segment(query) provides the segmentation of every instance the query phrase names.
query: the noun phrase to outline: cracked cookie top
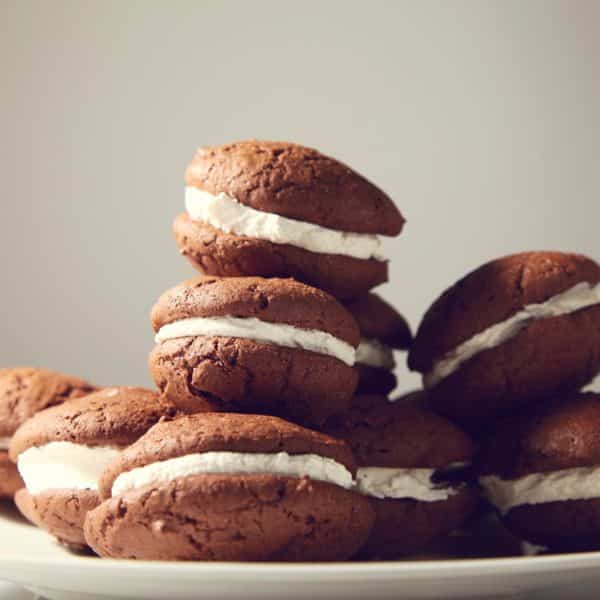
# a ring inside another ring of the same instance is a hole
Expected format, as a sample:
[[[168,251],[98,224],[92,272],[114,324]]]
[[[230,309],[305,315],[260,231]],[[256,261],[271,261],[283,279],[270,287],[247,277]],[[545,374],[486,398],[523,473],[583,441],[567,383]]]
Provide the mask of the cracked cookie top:
[[[250,140],[218,146],[199,148],[185,174],[186,185],[201,189],[214,195],[224,193],[241,203],[257,210],[273,213],[289,218],[312,223],[332,229],[350,232],[397,236],[403,228],[404,219],[390,198],[372,183],[345,165],[313,149],[290,143]]]
[[[83,396],[95,390],[94,386],[81,379],[60,373],[45,369],[26,367],[0,369],[0,437],[10,437],[22,423],[39,411],[55,405],[60,404],[66,400]]]
[[[252,277],[225,278],[202,276],[184,282],[167,291],[161,296],[152,310],[151,321],[155,332],[165,325],[187,319],[201,317],[224,317],[255,318],[268,322],[286,324],[302,329],[324,331],[356,348],[361,338],[357,324],[345,308],[329,294],[291,279],[284,279]]]
[[[411,369],[425,373],[431,369],[435,361],[452,351],[465,342],[494,325],[506,321],[528,306],[543,303],[583,282],[594,284],[600,283],[600,266],[592,260],[582,255],[553,252],[526,252],[497,259],[487,263],[469,274],[443,293],[433,304],[425,315],[416,335],[409,357],[409,365]]]
[[[600,438],[598,434],[600,423],[600,394],[589,392],[554,399],[542,408],[522,415],[506,419],[483,444],[477,462],[477,470],[479,474],[487,475],[492,474],[507,479],[515,479],[534,473],[543,473],[583,467],[600,467]]]
[[[168,421],[162,421],[153,427],[135,443],[125,450],[118,459],[107,467],[100,481],[100,492],[103,497],[110,497],[114,481],[121,473],[162,461],[194,454],[213,452],[223,452],[257,454],[269,454],[286,453],[293,456],[311,454],[330,459],[342,465],[354,475],[356,468],[354,458],[346,443],[273,416],[228,413],[204,413],[193,415],[187,415]]]
[[[322,430],[333,437],[345,440],[351,448],[359,466],[408,469],[419,468],[442,469],[453,463],[471,463],[474,451],[473,443],[467,435],[444,418],[413,405],[401,405],[388,401],[384,396],[372,395],[361,395],[354,398],[352,407],[348,412],[330,418]]]
[[[356,320],[362,336],[374,339],[393,348],[400,349],[406,349],[411,345],[412,337],[409,325],[396,309],[376,294],[369,293],[343,304]]]
[[[38,447],[53,442],[68,442],[90,446],[126,446],[136,440],[161,418],[174,416],[177,412],[171,403],[161,398],[156,392],[139,387],[115,387],[104,389],[80,398],[73,399],[38,413],[19,428],[11,441],[10,454],[13,460],[30,447]]]

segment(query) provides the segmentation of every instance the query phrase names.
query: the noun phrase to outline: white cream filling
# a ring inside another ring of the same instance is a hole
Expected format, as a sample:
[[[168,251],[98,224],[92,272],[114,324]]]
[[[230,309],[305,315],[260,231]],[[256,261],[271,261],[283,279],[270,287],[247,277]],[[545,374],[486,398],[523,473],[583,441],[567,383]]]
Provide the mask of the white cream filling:
[[[216,337],[214,336],[245,338],[291,348],[298,348],[317,353],[332,356],[351,366],[355,364],[356,349],[346,342],[324,331],[303,329],[286,324],[263,321],[256,318],[225,317],[200,317],[181,320],[162,326],[155,338],[156,343],[161,343],[166,340],[186,337],[205,336]]]
[[[426,389],[431,389],[442,380],[458,370],[461,365],[476,355],[486,350],[499,346],[515,336],[533,321],[568,314],[600,303],[600,284],[595,285],[585,282],[581,282],[568,290],[551,298],[543,303],[529,305],[508,319],[496,324],[477,334],[447,354],[440,360],[435,362],[431,371],[424,376],[424,384]]]
[[[10,443],[12,438],[10,437],[0,437],[0,451],[5,451],[9,449]]]
[[[516,506],[528,504],[537,504],[573,500],[583,500],[600,498],[600,467],[583,467],[544,473],[534,473],[518,479],[504,479],[493,475],[481,477],[479,481],[488,499],[503,515]]]
[[[396,364],[392,348],[382,343],[375,339],[365,338],[361,338],[360,343],[356,351],[356,362],[365,365],[377,368],[381,368],[391,370],[395,368]]]
[[[239,202],[234,198],[223,192],[215,195],[195,187],[187,186],[185,192],[185,204],[187,213],[192,219],[206,223],[226,233],[265,240],[277,244],[286,244],[302,248],[317,253],[344,255],[360,259],[386,260],[381,253],[382,244],[378,236],[370,234],[362,234],[335,230],[314,224],[254,209]]]
[[[19,455],[17,465],[21,476],[29,493],[36,494],[52,489],[97,490],[99,478],[105,467],[120,454],[120,449],[112,447],[88,446],[65,441],[57,441],[38,447],[29,448]]]
[[[457,491],[451,486],[435,484],[431,479],[436,470],[423,468],[405,469],[373,467],[362,467],[357,470],[357,490],[363,494],[381,499],[388,498],[398,499],[403,498],[408,498],[421,501],[430,502],[446,500]]]
[[[548,551],[548,548],[544,546],[534,544],[526,541],[521,541],[521,551],[523,556],[536,556],[543,553]]]
[[[211,451],[186,455],[157,462],[122,473],[115,480],[112,487],[112,495],[117,496],[131,490],[158,483],[167,483],[176,479],[203,474],[228,474],[232,475],[253,474],[267,474],[288,476],[296,478],[308,477],[312,479],[329,483],[348,489],[353,485],[352,475],[346,467],[332,459],[313,454],[292,455],[282,452],[273,454],[263,453],[243,453],[220,451]]]

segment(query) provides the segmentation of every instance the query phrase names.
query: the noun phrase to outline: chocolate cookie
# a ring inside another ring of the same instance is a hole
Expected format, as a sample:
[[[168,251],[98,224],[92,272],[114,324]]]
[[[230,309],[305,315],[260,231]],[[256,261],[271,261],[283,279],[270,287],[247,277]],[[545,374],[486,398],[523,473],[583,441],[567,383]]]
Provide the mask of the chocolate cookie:
[[[171,560],[309,561],[344,560],[354,555],[367,537],[373,521],[372,509],[363,497],[351,491],[356,465],[347,444],[274,417],[233,414],[207,413],[185,416],[157,425],[106,468],[101,478],[100,493],[105,502],[88,514],[85,524],[86,539],[91,547],[102,557]]]
[[[600,418],[600,394],[588,393],[565,397],[552,401],[532,414],[509,419],[484,443],[477,467],[480,482],[489,500],[497,509],[505,525],[515,534],[531,543],[557,550],[573,550],[600,549]]]
[[[14,494],[21,488],[23,487],[23,483],[20,477],[15,464],[10,459],[7,451],[0,451],[0,498],[13,498]]]
[[[409,348],[412,340],[410,328],[405,319],[390,305],[375,294],[370,293],[344,304],[356,320],[360,330],[361,338],[356,357],[356,367],[359,373],[358,394],[386,394],[392,391],[396,386],[397,381],[394,371],[396,365],[393,350],[398,349],[405,350]]]
[[[468,275],[443,294],[428,311],[419,329],[409,356],[409,367],[424,374],[424,382],[431,400],[438,411],[471,427],[533,404],[555,394],[577,390],[600,372],[600,267],[592,260],[583,256],[553,252],[530,252],[506,257],[490,262]]]
[[[98,504],[97,480],[105,464],[117,457],[122,449],[137,439],[161,418],[176,414],[174,407],[154,392],[140,388],[108,388],[41,411],[22,425],[14,435],[10,447],[10,456],[17,464],[27,490],[19,493],[19,506],[25,516],[49,532],[64,544],[77,549],[85,545],[83,534],[83,522],[86,512]]]
[[[328,416],[347,408],[359,378],[353,367],[360,335],[354,319],[335,299],[324,292],[289,279],[199,277],[181,284],[163,294],[152,311],[152,321],[157,343],[149,359],[151,373],[160,391],[186,412],[220,411],[276,414],[307,425],[320,425]]]
[[[180,251],[196,268],[209,275],[238,276],[291,277],[327,291],[340,298],[355,298],[387,280],[387,262],[381,254],[381,243],[377,235],[396,236],[402,231],[404,219],[388,196],[349,167],[312,149],[284,142],[245,141],[221,146],[200,148],[186,172],[186,212],[178,217],[174,224],[175,237]]]
[[[0,368],[0,497],[12,498],[17,490],[24,487],[14,464],[9,460],[7,451],[13,434],[22,423],[39,411],[51,406],[61,403],[70,398],[79,397],[89,393],[94,390],[93,386],[81,379],[48,370],[28,367]]]
[[[425,547],[435,539],[461,526],[477,504],[477,495],[472,487],[467,484],[469,466],[473,456],[473,445],[465,434],[443,418],[415,407],[394,404],[379,396],[356,396],[351,411],[328,420],[324,430],[333,437],[345,440],[353,450],[359,468],[357,474],[358,490],[369,498],[376,513],[376,519],[372,532],[361,553],[365,557],[389,559],[413,553]]]

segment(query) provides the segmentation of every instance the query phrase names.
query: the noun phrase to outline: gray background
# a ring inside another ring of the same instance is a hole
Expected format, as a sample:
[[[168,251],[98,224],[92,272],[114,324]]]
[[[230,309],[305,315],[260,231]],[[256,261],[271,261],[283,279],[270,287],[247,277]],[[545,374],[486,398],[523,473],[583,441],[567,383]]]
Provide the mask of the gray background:
[[[498,255],[528,249],[578,250],[600,259],[600,79],[600,2],[308,2],[56,2],[10,2],[0,1],[0,123],[2,292],[0,296],[0,365],[36,364],[87,376],[99,384],[150,384],[145,361],[153,342],[147,313],[161,291],[193,273],[178,255],[169,229],[173,218],[183,205],[183,169],[197,146],[253,137],[298,141],[335,155],[371,178],[391,194],[409,221],[402,237],[388,243],[392,282],[380,291],[416,324],[434,296],[465,272]],[[401,388],[413,387],[418,379],[402,373]]]

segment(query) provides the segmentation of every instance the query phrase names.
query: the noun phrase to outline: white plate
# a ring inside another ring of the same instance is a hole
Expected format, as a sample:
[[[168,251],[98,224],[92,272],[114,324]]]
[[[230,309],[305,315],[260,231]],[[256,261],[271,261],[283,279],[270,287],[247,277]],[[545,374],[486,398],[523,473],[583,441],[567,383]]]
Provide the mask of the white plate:
[[[323,564],[183,563],[116,561],[73,555],[55,544],[49,536],[22,521],[10,507],[0,505],[0,578],[20,585],[52,600],[144,599],[149,600],[257,599],[261,600],[303,598],[313,600],[337,598],[354,599],[414,598],[419,599],[516,597],[521,594],[529,598],[596,598],[600,579],[600,553],[494,559]]]

